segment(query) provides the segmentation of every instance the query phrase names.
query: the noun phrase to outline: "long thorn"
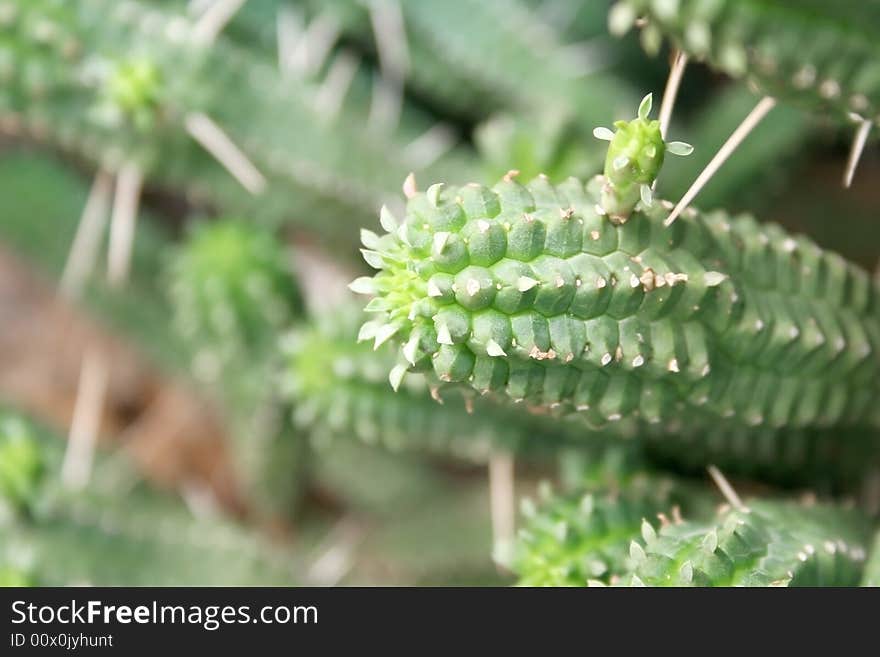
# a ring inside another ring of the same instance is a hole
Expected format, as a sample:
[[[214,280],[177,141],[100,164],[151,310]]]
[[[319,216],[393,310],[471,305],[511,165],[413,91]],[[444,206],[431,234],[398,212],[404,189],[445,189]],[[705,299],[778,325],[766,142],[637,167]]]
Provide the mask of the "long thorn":
[[[110,285],[116,287],[121,286],[127,278],[129,273],[136,220],[142,183],[142,174],[136,165],[127,164],[118,172],[112,210],[108,255],[107,278]]]
[[[742,142],[776,104],[776,100],[769,96],[761,99],[755,107],[732,134],[697,178],[664,222],[664,226],[670,226],[676,219],[689,205],[705,185]]]
[[[108,382],[108,365],[105,355],[93,347],[86,351],[83,360],[74,410],[61,474],[63,483],[70,488],[82,488],[90,478],[95,444],[100,427],[103,405]]]
[[[398,125],[403,103],[403,87],[409,66],[409,51],[402,10],[397,0],[373,0],[369,5],[369,13],[379,58],[380,78],[374,81],[369,120],[370,127],[386,132],[392,132]]]
[[[513,457],[509,452],[498,450],[493,450],[489,458],[489,469],[490,507],[493,536],[493,552],[495,560],[499,565],[505,567],[509,564],[515,533],[515,506],[514,461]]]
[[[202,113],[193,113],[186,116],[185,121],[185,126],[189,134],[223,166],[246,190],[255,195],[259,194],[265,189],[266,181],[263,176],[231,139],[211,118]]]
[[[210,45],[247,0],[215,0],[204,12],[193,27],[192,38],[195,43],[201,45]]]
[[[111,175],[102,169],[96,175],[78,225],[77,231],[67,259],[60,283],[61,294],[69,299],[78,297],[93,269],[98,256],[98,251],[109,211],[113,183]]]
[[[687,55],[681,51],[676,51],[671,66],[666,86],[664,92],[659,113],[659,118],[661,133],[661,137],[666,138],[672,113],[688,59]]]
[[[403,147],[403,157],[412,168],[421,169],[429,166],[446,153],[454,146],[456,139],[456,134],[449,125],[442,123],[437,123]]]
[[[285,4],[278,8],[276,23],[276,34],[279,70],[283,74],[297,72],[295,65],[296,61],[295,57],[299,43],[303,38],[303,20],[299,12]]]
[[[707,469],[714,482],[722,494],[731,506],[738,510],[745,510],[746,507],[730,483],[715,465],[709,465]]]
[[[856,168],[863,152],[873,123],[867,119],[863,119],[857,130],[850,152],[843,179],[843,184],[845,188],[849,188],[852,183]]]
[[[344,50],[337,55],[315,97],[314,102],[315,109],[324,120],[331,121],[337,116],[342,106],[345,97],[357,71],[359,64],[358,58],[348,51]]]

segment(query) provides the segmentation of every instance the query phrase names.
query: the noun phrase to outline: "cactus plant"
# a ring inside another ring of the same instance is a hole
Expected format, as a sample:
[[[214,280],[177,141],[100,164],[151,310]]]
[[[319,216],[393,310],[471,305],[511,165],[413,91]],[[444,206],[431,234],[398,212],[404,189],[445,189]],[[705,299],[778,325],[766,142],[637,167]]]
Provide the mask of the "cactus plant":
[[[585,586],[592,583],[608,583],[626,574],[630,567],[629,545],[644,524],[658,515],[669,517],[681,512],[689,513],[691,506],[699,508],[703,506],[700,496],[671,480],[653,477],[643,472],[629,478],[619,490],[598,492],[587,489],[574,495],[546,495],[539,508],[529,499],[523,500],[522,509],[526,523],[519,533],[512,569],[519,575],[518,584],[524,586]]]
[[[27,445],[29,452],[43,459],[47,466],[39,471],[32,469],[27,490],[2,487],[2,501],[27,502],[28,513],[1,514],[0,525],[0,581],[5,585],[124,585],[240,584],[257,582],[274,583],[295,581],[295,565],[283,551],[266,545],[227,521],[195,517],[171,496],[153,491],[142,485],[131,488],[131,472],[124,476],[119,463],[102,455],[89,488],[78,492],[66,489],[58,480],[58,472],[48,464],[60,464],[63,442],[18,416],[4,411],[2,421],[4,453],[9,446]]]
[[[686,522],[668,524],[657,531],[652,528],[644,530],[641,542],[637,538],[631,543],[630,556],[634,566],[632,572],[620,579],[622,584],[642,586],[858,586],[864,569],[867,539],[864,519],[844,510],[827,507],[806,508],[798,504],[753,499],[747,508],[723,510],[715,521],[707,525]]]
[[[880,7],[874,2],[842,2],[830,3],[813,0],[794,3],[782,0],[756,2],[684,0],[661,2],[650,0],[625,0],[613,8],[611,22],[618,32],[624,31],[639,17],[648,18],[648,43],[656,44],[658,35],[668,35],[678,47],[736,77],[746,76],[765,93],[791,99],[808,107],[827,112],[844,122],[853,113],[875,122],[880,122],[880,52],[871,31],[880,19]]]
[[[579,412],[597,425],[636,413],[653,423],[696,408],[756,426],[878,426],[880,418],[871,402],[878,380],[878,288],[867,273],[802,237],[791,237],[775,225],[759,225],[752,218],[691,212],[681,227],[664,228],[665,204],[655,202],[616,224],[605,215],[606,180],[598,177],[585,185],[573,179],[555,187],[541,177],[524,187],[508,176],[491,189],[476,185],[457,188],[438,184],[410,198],[405,219],[400,223],[386,211],[383,215],[384,236],[364,232],[365,258],[379,273],[353,282],[353,289],[376,296],[366,307],[380,318],[365,324],[360,337],[382,344],[393,337],[403,344],[401,361],[390,373],[395,388],[408,370],[431,371],[440,382],[465,384],[481,392],[494,392],[538,406]]]

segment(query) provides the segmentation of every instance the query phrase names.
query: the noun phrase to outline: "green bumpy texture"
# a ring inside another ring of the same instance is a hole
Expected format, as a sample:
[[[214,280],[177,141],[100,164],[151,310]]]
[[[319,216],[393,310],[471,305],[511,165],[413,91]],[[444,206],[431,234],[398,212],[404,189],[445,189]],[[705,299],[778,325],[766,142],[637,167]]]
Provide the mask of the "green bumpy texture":
[[[642,586],[858,586],[864,569],[868,536],[866,520],[853,512],[826,506],[807,507],[788,502],[754,500],[744,509],[723,508],[715,522],[706,524],[686,522],[669,524],[657,531],[651,528],[643,532],[642,541],[633,541],[630,547],[630,558],[635,565],[633,571],[620,579],[619,584]]]
[[[294,278],[288,255],[283,246],[272,234],[248,222],[232,219],[226,219],[213,222],[197,224],[188,239],[175,253],[169,268],[169,287],[174,313],[174,324],[184,338],[217,356],[220,362],[227,362],[242,352],[251,353],[273,343],[277,334],[302,312],[302,300]]]
[[[295,423],[307,431],[319,445],[334,439],[353,436],[368,444],[379,444],[391,450],[420,449],[453,455],[478,462],[485,462],[493,448],[529,453],[548,453],[553,448],[586,440],[580,426],[527,412],[525,408],[497,404],[465,390],[445,390],[440,405],[432,397],[429,383],[424,376],[412,375],[396,393],[387,384],[387,374],[396,362],[395,350],[388,343],[376,350],[356,340],[363,313],[353,305],[344,305],[296,327],[282,341],[285,365],[281,386],[284,395],[292,403]]]
[[[626,485],[613,492],[590,490],[573,495],[549,495],[538,508],[528,499],[523,502],[524,525],[518,534],[512,565],[520,586],[583,586],[596,583],[606,584],[626,574],[631,566],[629,546],[647,520],[656,518],[660,514],[668,517],[675,514],[674,508],[687,509],[694,501],[692,491],[686,491],[671,480],[639,473],[627,479]]]
[[[841,120],[849,120],[851,113],[880,124],[880,42],[876,39],[880,16],[880,2],[869,0],[624,0],[612,9],[611,26],[614,31],[625,31],[639,15],[647,18],[648,42],[657,45],[656,36],[668,36],[676,46],[693,57],[706,60],[719,69],[735,77],[746,77],[757,85],[763,93],[794,101],[816,110],[829,113]]]
[[[758,224],[751,217],[689,211],[669,228],[662,226],[670,204],[658,202],[633,213],[625,223],[613,223],[597,208],[605,179],[598,177],[585,184],[573,178],[555,187],[541,176],[524,187],[508,176],[491,189],[474,184],[458,188],[434,185],[424,193],[412,193],[403,222],[382,211],[383,237],[363,231],[365,259],[380,272],[351,283],[355,291],[375,295],[366,308],[379,317],[363,326],[360,337],[380,344],[393,337],[403,343],[400,362],[391,372],[392,385],[399,385],[406,371],[431,372],[440,382],[465,385],[482,393],[496,393],[535,407],[577,412],[594,427],[632,416],[656,424],[698,413],[710,418],[722,417],[753,426],[790,427],[880,426],[880,410],[874,402],[880,389],[880,301],[877,284],[862,270],[800,236],[790,236],[774,224]]]
[[[656,179],[665,158],[666,145],[661,134],[660,123],[656,120],[648,120],[641,116],[631,121],[618,120],[614,124],[616,131],[607,151],[604,172],[606,183],[602,189],[601,206],[612,220],[624,221],[628,218],[640,199],[640,190],[643,185],[651,185]]]

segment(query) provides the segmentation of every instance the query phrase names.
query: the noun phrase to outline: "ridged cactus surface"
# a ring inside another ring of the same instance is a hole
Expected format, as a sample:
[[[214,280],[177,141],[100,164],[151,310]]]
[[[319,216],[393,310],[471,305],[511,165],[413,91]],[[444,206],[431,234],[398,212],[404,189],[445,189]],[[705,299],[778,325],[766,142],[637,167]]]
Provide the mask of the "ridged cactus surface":
[[[831,507],[807,507],[793,503],[761,500],[753,500],[743,509],[723,509],[714,523],[704,524],[687,522],[666,524],[657,531],[652,528],[646,529],[641,540],[634,540],[630,548],[630,556],[634,564],[634,571],[620,579],[621,584],[644,586],[858,586],[865,566],[867,540],[864,518],[855,513]]]
[[[648,20],[644,40],[650,49],[655,49],[661,36],[667,36],[681,49],[699,59],[705,59],[722,70],[736,77],[746,76],[765,93],[793,100],[813,109],[829,113],[841,120],[848,120],[851,113],[880,124],[880,47],[875,36],[880,20],[880,4],[874,0],[717,0],[624,0],[613,8],[610,19],[612,30],[623,32],[641,16]]]
[[[691,211],[670,228],[663,225],[669,205],[654,201],[649,208],[642,203],[625,222],[609,220],[601,204],[605,180],[599,176],[585,184],[573,178],[557,186],[540,177],[523,186],[510,175],[492,187],[434,185],[411,196],[402,222],[383,211],[384,236],[363,232],[366,260],[380,272],[352,283],[355,290],[376,296],[366,307],[378,317],[364,326],[361,336],[380,344],[393,338],[403,344],[401,362],[391,373],[392,384],[398,386],[406,370],[431,371],[440,382],[465,384],[481,392],[493,392],[543,408],[576,411],[597,425],[635,414],[650,422],[660,422],[695,409],[755,426],[818,427],[880,424],[875,398],[880,385],[880,298],[876,282],[864,271],[800,236],[790,236],[774,224],[759,224],[751,217]]]
[[[689,503],[699,506],[692,493],[669,479],[641,474],[629,478],[617,491],[589,491],[576,494],[551,494],[537,506],[530,499],[523,502],[524,526],[519,531],[512,568],[519,577],[518,584],[522,586],[585,586],[598,582],[606,584],[627,573],[631,565],[630,544],[643,525],[657,518],[658,514],[667,517],[675,516],[683,507],[687,512]]]
[[[373,351],[371,345],[356,342],[363,314],[355,305],[344,305],[298,326],[285,336],[281,345],[287,358],[281,385],[292,405],[295,421],[304,429],[308,428],[313,440],[323,442],[338,437],[353,436],[369,444],[380,444],[389,449],[420,449],[443,452],[480,462],[485,461],[493,448],[548,453],[555,445],[590,441],[579,426],[529,413],[525,408],[505,406],[478,397],[469,391],[449,390],[440,395],[425,377],[413,374],[396,392],[388,386],[387,373],[395,364],[396,352],[388,343]]]

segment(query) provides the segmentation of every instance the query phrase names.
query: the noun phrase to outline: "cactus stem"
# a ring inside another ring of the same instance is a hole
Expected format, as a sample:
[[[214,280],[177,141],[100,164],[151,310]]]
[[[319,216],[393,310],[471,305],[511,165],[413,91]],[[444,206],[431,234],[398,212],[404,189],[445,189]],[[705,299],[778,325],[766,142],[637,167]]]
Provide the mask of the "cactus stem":
[[[768,96],[764,96],[731,135],[691,186],[663,223],[669,227],[690,204],[701,190],[711,179],[717,171],[776,104],[776,100]]]
[[[854,175],[868,138],[873,123],[867,119],[861,119],[860,123],[855,135],[849,155],[843,179],[843,186],[848,189],[851,186]]]
[[[207,151],[249,192],[254,195],[258,195],[263,192],[266,186],[266,179],[255,166],[222,129],[211,119],[205,114],[196,112],[188,115],[185,120],[185,126],[188,133]]]

